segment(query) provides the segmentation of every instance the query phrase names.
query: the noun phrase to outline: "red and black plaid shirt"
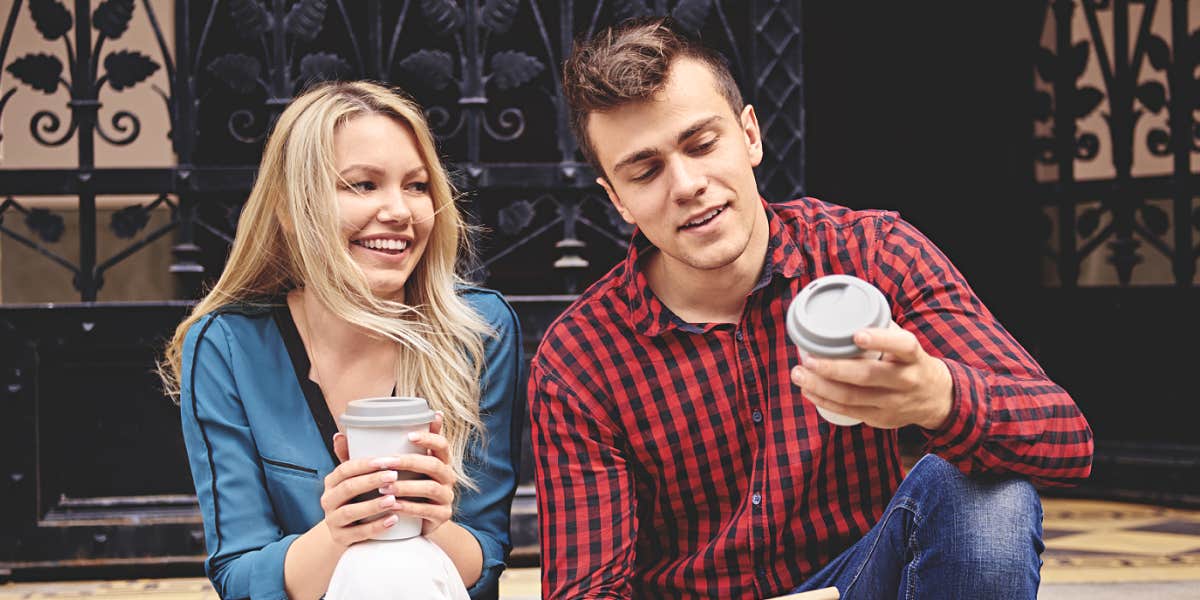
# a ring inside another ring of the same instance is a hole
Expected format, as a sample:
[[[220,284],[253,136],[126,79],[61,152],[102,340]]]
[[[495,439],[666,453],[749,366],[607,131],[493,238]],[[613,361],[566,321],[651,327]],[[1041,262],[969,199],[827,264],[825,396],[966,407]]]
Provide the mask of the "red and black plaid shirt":
[[[531,366],[530,395],[542,552],[543,596],[555,598],[695,597],[704,598],[757,598],[788,592],[874,526],[902,478],[896,430],[833,426],[824,422],[789,379],[789,369],[800,361],[784,330],[785,309],[802,287],[820,275],[850,273],[874,283],[889,298],[895,323],[916,334],[926,350],[947,363],[955,385],[952,412],[943,430],[928,432],[928,448],[968,473],[1016,473],[1041,484],[1068,484],[1089,476],[1092,452],[1091,430],[1073,401],[993,318],[948,259],[921,233],[889,211],[854,211],[808,198],[767,206],[770,239],[761,279],[751,293],[739,324],[687,324],[668,310],[651,291],[637,260],[653,248],[638,234],[626,259],[584,293],[549,329]]]

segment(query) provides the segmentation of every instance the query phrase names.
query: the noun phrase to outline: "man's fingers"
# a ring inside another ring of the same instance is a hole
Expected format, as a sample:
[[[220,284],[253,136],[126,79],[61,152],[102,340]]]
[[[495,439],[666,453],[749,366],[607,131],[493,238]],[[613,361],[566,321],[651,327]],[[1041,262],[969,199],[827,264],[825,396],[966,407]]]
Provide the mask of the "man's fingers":
[[[860,406],[865,405],[870,406],[875,404],[875,394],[870,389],[834,380],[820,375],[802,365],[794,368],[792,372],[793,382],[797,384],[805,395],[813,394],[840,404]]]
[[[916,362],[923,351],[918,340],[912,333],[899,327],[885,328],[868,328],[856,332],[853,339],[856,345],[868,353],[882,352],[890,356],[894,362],[911,363]]]

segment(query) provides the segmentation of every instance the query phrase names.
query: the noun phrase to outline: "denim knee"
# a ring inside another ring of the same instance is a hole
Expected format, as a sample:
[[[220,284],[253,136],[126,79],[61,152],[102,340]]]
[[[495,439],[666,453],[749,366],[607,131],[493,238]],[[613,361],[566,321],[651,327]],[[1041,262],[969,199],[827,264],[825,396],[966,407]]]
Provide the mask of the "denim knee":
[[[954,545],[957,556],[992,561],[1010,559],[1022,562],[1028,560],[1030,550],[1041,553],[1042,509],[1039,494],[1030,482],[1019,477],[997,478],[988,476],[968,477],[940,457],[929,455],[918,462],[910,474],[927,496],[922,516],[925,524],[941,531],[945,542]]]

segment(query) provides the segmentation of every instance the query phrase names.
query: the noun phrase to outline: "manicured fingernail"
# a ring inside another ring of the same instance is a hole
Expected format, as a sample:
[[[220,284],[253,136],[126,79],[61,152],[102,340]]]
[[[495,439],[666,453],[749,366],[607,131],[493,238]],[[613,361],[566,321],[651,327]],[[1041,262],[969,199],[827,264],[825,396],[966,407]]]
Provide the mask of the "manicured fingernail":
[[[373,467],[377,469],[381,469],[387,467],[390,463],[392,459],[391,457],[381,457],[372,460],[369,464]]]
[[[871,340],[871,335],[868,333],[860,331],[855,334],[854,339],[855,343],[861,345],[866,345],[870,344]]]
[[[385,471],[380,474],[380,481],[383,483],[388,483],[396,481],[398,477],[398,473],[396,471],[392,471],[388,470],[390,471]]]
[[[395,504],[396,498],[392,495],[388,495],[379,499],[378,505],[383,508],[389,507]]]
[[[412,441],[417,441],[420,437],[418,433],[416,432],[410,432],[408,435],[409,440]]]
[[[820,359],[814,358],[810,358],[803,363],[803,368],[812,369],[816,369],[820,367],[822,363]]]
[[[378,487],[378,492],[382,495],[386,495],[391,493],[391,491],[390,487],[380,487],[379,489]]]
[[[384,527],[389,528],[395,525],[398,521],[398,517],[394,515],[387,517],[384,521]]]

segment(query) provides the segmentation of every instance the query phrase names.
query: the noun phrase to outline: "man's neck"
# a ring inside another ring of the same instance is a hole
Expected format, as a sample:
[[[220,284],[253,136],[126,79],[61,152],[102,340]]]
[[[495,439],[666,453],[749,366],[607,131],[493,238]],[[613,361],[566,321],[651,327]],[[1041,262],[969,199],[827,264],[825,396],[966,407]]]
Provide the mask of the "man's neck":
[[[661,302],[687,323],[739,323],[748,296],[760,278],[766,255],[769,238],[767,217],[764,209],[755,220],[747,247],[735,261],[719,269],[697,269],[657,251],[647,259],[645,271],[649,285]]]

